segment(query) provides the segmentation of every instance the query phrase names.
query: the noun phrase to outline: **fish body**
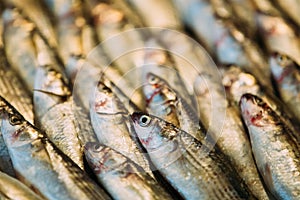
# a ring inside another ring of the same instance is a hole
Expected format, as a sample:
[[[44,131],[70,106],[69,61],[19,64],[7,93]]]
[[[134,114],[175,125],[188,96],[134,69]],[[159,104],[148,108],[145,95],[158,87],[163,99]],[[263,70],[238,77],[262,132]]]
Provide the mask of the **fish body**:
[[[16,111],[6,100],[1,97],[0,107],[1,107],[2,124],[3,136],[10,153],[14,167],[19,177],[28,185],[33,187],[47,199],[110,199],[103,190],[94,183],[73,161],[64,154],[46,137],[44,133],[35,127],[23,118],[21,114]]]
[[[259,170],[262,176],[264,181],[272,194],[278,199],[299,199],[300,193],[300,172],[299,174],[300,167],[299,163],[300,156],[299,147],[299,143],[294,136],[296,134],[291,131],[280,118],[263,100],[256,96],[249,94],[244,94],[241,99],[240,104],[242,115],[248,129],[250,137],[253,153]]]
[[[300,4],[299,0],[289,0],[285,1],[281,0],[277,0],[275,1],[286,14],[300,27],[300,16],[296,13],[300,13]]]
[[[174,7],[174,6],[171,1],[163,0],[164,1],[154,0],[146,0],[142,2],[137,0],[129,0],[128,3],[142,18],[146,26],[151,27],[156,27],[169,28],[174,29],[181,30],[183,26]],[[148,12],[148,10],[154,10],[157,12]]]
[[[177,128],[173,125],[159,118],[149,115],[141,113],[133,113],[131,116],[138,136],[141,142],[146,149],[151,159],[156,168],[183,197],[187,199],[213,199],[218,198],[227,199],[252,199],[253,197],[236,173],[233,169],[229,167],[228,162],[224,156],[213,149],[209,151],[206,146],[185,132]]]
[[[85,154],[88,162],[94,171],[98,179],[106,188],[115,199],[156,199],[154,200],[163,199],[171,199],[168,193],[150,176],[139,166],[137,165],[128,158],[114,150],[108,147],[103,146],[98,143],[87,143],[85,146]]]
[[[300,42],[299,38],[292,27],[280,16],[276,15],[269,15],[261,12],[257,12],[256,17],[256,22],[259,30],[263,38],[263,40],[270,54],[274,52],[279,52],[287,55],[292,58],[297,62],[300,63]]]
[[[53,20],[53,17],[49,11],[48,8],[43,0],[26,0],[22,1],[16,0],[8,0],[8,2],[10,2],[23,12],[37,27],[39,31],[47,41],[47,42],[52,48],[56,48],[58,44],[57,41],[57,37],[55,32],[55,28]]]
[[[132,123],[129,117],[129,113],[122,102],[120,100],[104,82],[109,82],[106,80],[102,81],[100,80],[91,101],[91,107],[90,114],[93,127],[98,139],[100,143],[109,147],[121,153],[143,168],[145,171],[153,176],[147,159],[143,153],[142,149],[136,138]],[[105,79],[104,75],[101,80]]]
[[[286,105],[276,96],[265,89],[252,74],[244,72],[239,67],[233,66],[228,67],[224,67],[220,69],[223,71],[223,77],[222,82],[226,90],[226,95],[228,96],[230,103],[238,107],[241,96],[246,93],[250,93],[260,97],[282,118],[288,126],[296,132],[300,130],[300,128],[295,117]]]
[[[138,31],[130,31],[130,34],[121,34],[127,31],[137,28],[142,27],[142,24],[140,20],[126,4],[122,1],[117,0],[109,1],[101,1],[89,0],[87,3],[90,7],[99,41],[102,42],[102,46],[105,51],[110,58],[116,65],[109,67],[115,67],[124,75],[135,67],[141,59],[142,51],[130,51],[135,50],[139,47],[143,46],[143,40],[144,36]],[[107,40],[108,42],[104,42]]]
[[[0,195],[1,199],[22,200],[40,200],[43,199],[36,194],[29,188],[25,185],[19,181],[2,172],[0,172]]]
[[[282,99],[294,114],[298,120],[299,122],[300,120],[300,66],[291,58],[283,54],[278,53],[274,53],[270,58],[270,66],[277,88]]]
[[[246,132],[243,126],[243,124],[236,106],[226,99],[226,95],[224,87],[221,82],[216,81],[208,75],[203,74],[195,81],[195,91],[197,98],[200,115],[200,119],[203,123],[205,129],[209,131],[220,150],[228,157],[235,168],[247,185],[254,196],[259,199],[269,199],[259,176],[252,153],[251,146]],[[217,105],[213,104],[217,101]]]
[[[152,73],[148,73],[147,79],[148,83],[143,86],[145,97],[146,95],[146,102],[147,100],[146,109],[148,113],[156,116],[161,118],[170,123],[178,127],[191,135],[200,141],[203,141],[205,137],[205,134],[202,127],[200,126],[200,122],[197,113],[195,112],[196,108],[190,106],[174,88],[169,85],[167,81],[160,77]]]
[[[7,57],[8,61],[18,74],[19,73],[22,79],[26,84],[27,87],[31,92],[33,89],[35,72],[38,65],[35,58],[36,50],[33,41],[33,36],[35,33],[35,25],[24,17],[19,10],[7,8],[2,14],[4,26],[3,39],[5,46],[5,50]]]
[[[219,63],[224,64],[236,64],[245,70],[250,71],[258,77],[262,84],[267,86],[271,85],[270,81],[270,71],[267,62],[258,46],[237,29],[234,24],[229,21],[227,21],[220,17],[215,16],[215,12],[212,5],[205,1],[201,1],[191,0],[187,1],[179,0],[174,0],[175,4],[187,26],[194,32],[196,36],[203,44],[210,54],[214,56]]]

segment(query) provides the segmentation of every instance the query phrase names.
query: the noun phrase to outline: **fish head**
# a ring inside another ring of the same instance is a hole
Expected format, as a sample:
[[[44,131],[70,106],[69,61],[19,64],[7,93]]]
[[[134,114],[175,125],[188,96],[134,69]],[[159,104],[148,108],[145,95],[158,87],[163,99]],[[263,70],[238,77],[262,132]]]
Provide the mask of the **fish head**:
[[[89,142],[85,144],[84,151],[85,155],[90,167],[93,169],[96,174],[99,174],[107,172],[116,169],[121,165],[126,162],[127,159],[119,153],[112,149],[108,147],[104,146],[97,142]]]
[[[295,64],[294,60],[287,56],[287,55],[276,52],[270,56],[269,60],[271,71],[272,74],[275,80],[279,83],[281,83],[287,75],[288,76],[292,71],[293,67]]]
[[[34,88],[34,104],[36,112],[36,114],[38,118],[42,116],[51,108],[57,104],[64,102],[68,98],[70,97],[71,93],[69,89],[65,79],[62,74],[50,65],[46,65],[48,66],[42,66],[37,69],[35,77]]]
[[[246,93],[241,97],[240,104],[241,111],[243,118],[245,122],[248,127],[265,128],[266,130],[269,126],[271,129],[273,125],[278,123],[279,122],[275,120],[277,118],[272,116],[276,115],[274,111],[270,108],[271,107],[260,98],[252,94],[248,93]]]
[[[127,111],[123,104],[117,96],[112,90],[112,89],[108,86],[112,84],[105,83],[108,82],[103,80],[103,79],[98,82],[98,83],[92,98],[91,97],[90,105],[91,109],[97,113],[101,114],[102,113],[108,114],[123,113],[127,113]]]
[[[167,122],[155,116],[144,113],[138,112],[134,112],[131,116],[136,134],[144,147],[146,148],[148,152],[152,150],[155,150],[169,143],[170,140],[176,136],[178,132],[176,127],[170,123]]]
[[[32,125],[24,119],[24,117],[12,106],[4,99],[0,97],[0,114],[2,118],[1,131],[3,135],[3,137],[7,146],[13,147],[17,147],[25,145],[30,143],[39,136],[38,132],[32,129]]]
[[[171,111],[170,105],[172,105],[176,104],[177,100],[177,95],[175,91],[171,88],[170,87],[166,81],[158,76],[150,72],[149,72],[146,77],[147,77],[147,83],[143,86],[143,90],[146,97],[146,106],[153,109],[159,110],[163,110],[163,111],[166,115],[170,113]],[[163,106],[164,108],[161,107]]]

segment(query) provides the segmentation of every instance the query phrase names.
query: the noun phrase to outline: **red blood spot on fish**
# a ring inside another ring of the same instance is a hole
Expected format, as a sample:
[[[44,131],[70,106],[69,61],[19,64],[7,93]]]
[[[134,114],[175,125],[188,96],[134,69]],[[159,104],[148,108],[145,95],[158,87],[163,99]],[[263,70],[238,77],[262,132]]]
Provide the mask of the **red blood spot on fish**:
[[[157,94],[161,93],[161,89],[158,89],[154,91],[149,98],[146,99],[146,106],[147,106],[151,103],[153,99]],[[155,88],[158,88],[158,86],[155,86]]]
[[[260,124],[260,120],[261,120],[263,116],[261,110],[259,113],[254,116],[250,118],[251,123],[256,126],[260,127],[263,125]]]
[[[102,107],[106,105],[107,101],[107,99],[104,100],[99,102],[98,101],[95,105],[95,110],[97,110],[97,109]]]
[[[20,134],[23,130],[21,129],[19,129],[15,131],[12,135],[12,142],[15,142],[18,138]]]
[[[141,139],[141,143],[147,146],[148,146],[150,142],[152,139],[152,137],[148,137],[147,139]]]
[[[270,29],[265,32],[265,33],[267,36],[272,35],[276,33],[276,25],[273,25]]]
[[[275,77],[275,78],[278,83],[282,83],[282,82],[286,76],[287,76],[292,72],[292,68],[288,67],[286,67],[282,74],[278,77]]]

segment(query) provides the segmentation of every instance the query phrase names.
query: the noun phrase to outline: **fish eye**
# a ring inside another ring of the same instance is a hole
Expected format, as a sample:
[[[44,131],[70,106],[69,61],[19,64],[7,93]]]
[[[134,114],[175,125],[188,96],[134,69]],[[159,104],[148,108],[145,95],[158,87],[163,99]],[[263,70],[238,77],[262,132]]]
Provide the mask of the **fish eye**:
[[[100,144],[96,144],[94,147],[94,150],[98,152],[101,150],[101,145]]]
[[[145,115],[141,116],[141,118],[139,120],[139,124],[144,127],[150,124],[151,120],[151,118],[149,116]]]
[[[289,58],[285,55],[278,54],[276,58],[276,61],[280,66],[285,67],[289,61]]]
[[[22,122],[20,117],[18,116],[11,116],[9,120],[10,124],[13,125],[18,125],[22,123],[20,122]]]
[[[156,77],[152,75],[150,75],[148,79],[149,83],[152,84],[157,84],[159,81],[160,80]]]

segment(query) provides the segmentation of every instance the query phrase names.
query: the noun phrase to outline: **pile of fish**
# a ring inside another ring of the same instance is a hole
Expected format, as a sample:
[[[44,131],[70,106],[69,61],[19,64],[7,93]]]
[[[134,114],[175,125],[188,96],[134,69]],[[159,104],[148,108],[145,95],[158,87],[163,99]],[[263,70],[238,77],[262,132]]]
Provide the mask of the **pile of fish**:
[[[114,199],[210,199],[300,199],[300,1],[295,0],[111,0],[2,0],[0,4],[0,115],[1,120],[0,147],[0,199],[26,200],[43,199],[55,200]]]

